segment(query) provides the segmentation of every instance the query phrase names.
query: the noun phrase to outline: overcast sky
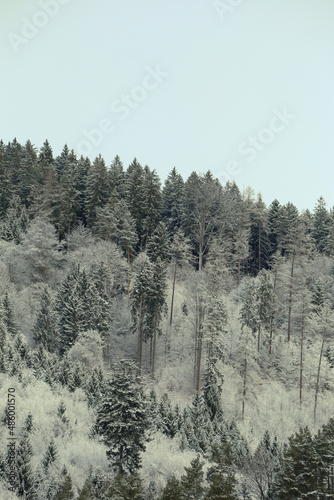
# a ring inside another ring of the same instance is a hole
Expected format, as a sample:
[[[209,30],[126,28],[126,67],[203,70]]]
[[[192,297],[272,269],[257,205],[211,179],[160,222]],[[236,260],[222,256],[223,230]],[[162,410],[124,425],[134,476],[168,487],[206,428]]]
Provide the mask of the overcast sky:
[[[333,133],[334,129],[334,0],[96,0],[12,0],[2,7],[1,24],[2,98],[0,120],[0,136],[6,143],[15,137],[23,144],[29,138],[38,148],[48,139],[56,156],[66,144],[77,152],[94,159],[100,152],[108,165],[118,153],[126,168],[135,156],[143,166],[147,164],[156,169],[163,182],[174,165],[185,180],[192,171],[203,172],[209,170],[222,181],[235,180],[241,189],[250,186],[262,195],[268,206],[276,197],[282,204],[291,201],[299,208],[313,208],[319,196],[323,195],[329,208],[334,205]]]

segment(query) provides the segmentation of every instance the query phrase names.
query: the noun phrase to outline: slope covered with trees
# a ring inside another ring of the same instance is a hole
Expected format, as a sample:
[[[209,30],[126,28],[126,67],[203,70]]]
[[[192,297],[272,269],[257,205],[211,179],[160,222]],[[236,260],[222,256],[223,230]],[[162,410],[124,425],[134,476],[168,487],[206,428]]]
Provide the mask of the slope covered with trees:
[[[277,199],[268,206],[249,188],[242,193],[234,182],[223,185],[209,172],[202,175],[193,172],[185,181],[174,167],[162,186],[157,172],[135,160],[125,169],[118,155],[108,167],[100,154],[94,161],[78,156],[66,146],[56,158],[47,140],[39,150],[28,141],[24,146],[15,141],[0,145],[0,392],[0,498],[55,499],[257,499],[334,498],[334,425],[333,418],[334,370],[334,213],[321,197],[313,211],[299,212],[292,202],[282,206]],[[15,445],[7,446],[11,436]]]

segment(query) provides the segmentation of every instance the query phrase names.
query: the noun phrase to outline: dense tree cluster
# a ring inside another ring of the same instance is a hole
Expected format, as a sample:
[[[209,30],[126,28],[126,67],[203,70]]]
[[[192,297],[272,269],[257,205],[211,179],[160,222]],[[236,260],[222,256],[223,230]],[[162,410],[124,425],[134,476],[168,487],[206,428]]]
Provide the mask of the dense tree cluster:
[[[292,203],[282,205],[275,199],[269,207],[248,188],[242,193],[234,182],[223,185],[209,172],[200,175],[194,172],[185,181],[174,167],[162,186],[156,171],[134,160],[125,170],[118,155],[108,167],[100,154],[92,163],[88,158],[79,158],[66,145],[56,158],[47,140],[39,150],[28,141],[23,147],[15,140],[7,145],[0,141],[0,357],[1,397],[7,398],[5,387],[19,387],[23,403],[16,435],[16,481],[13,494],[8,492],[9,457],[6,438],[11,416],[7,407],[1,412],[0,496],[12,494],[9,498],[46,499],[232,499],[311,499],[334,498],[334,423],[324,412],[334,392],[334,211],[320,198],[312,213],[307,210],[300,213]],[[178,469],[166,458],[166,465],[149,483],[147,473],[151,444],[160,440],[179,463]],[[268,408],[275,399],[257,400],[266,386],[282,390],[280,417]],[[275,433],[279,417],[281,427],[290,429],[286,445]],[[42,419],[35,408],[43,406],[45,394],[49,396]],[[40,401],[32,400],[36,388]]]

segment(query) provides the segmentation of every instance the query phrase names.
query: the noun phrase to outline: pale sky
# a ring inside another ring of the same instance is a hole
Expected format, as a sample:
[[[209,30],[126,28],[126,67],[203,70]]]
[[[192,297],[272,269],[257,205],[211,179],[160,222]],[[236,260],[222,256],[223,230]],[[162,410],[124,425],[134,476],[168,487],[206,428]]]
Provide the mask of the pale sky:
[[[236,181],[241,190],[250,185],[269,205],[276,197],[282,204],[291,201],[299,208],[313,208],[320,195],[324,196],[328,207],[334,206],[333,132],[334,128],[334,0],[95,0],[12,0],[1,8],[2,107],[0,117],[0,136],[6,143],[15,137],[23,145],[29,138],[39,149],[47,137],[56,157],[66,143],[77,152],[93,159],[101,152],[108,166],[118,153],[126,168],[135,156],[140,163],[156,170],[163,181],[174,166],[185,180],[192,171],[203,172],[209,170],[224,183],[227,179]]]

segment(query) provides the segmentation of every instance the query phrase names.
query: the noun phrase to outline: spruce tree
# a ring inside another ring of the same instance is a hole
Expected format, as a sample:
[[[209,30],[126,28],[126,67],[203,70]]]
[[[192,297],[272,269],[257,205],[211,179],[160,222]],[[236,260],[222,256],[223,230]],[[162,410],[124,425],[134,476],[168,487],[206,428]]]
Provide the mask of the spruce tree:
[[[118,371],[115,372],[113,378],[106,385],[101,405],[98,411],[97,421],[96,425],[98,432],[102,437],[107,447],[106,453],[114,469],[118,471],[121,475],[127,471],[131,473],[139,469],[141,465],[141,459],[140,455],[145,449],[145,435],[148,425],[147,404],[141,388],[136,384],[135,375],[135,367],[133,363],[126,360],[119,362]]]
[[[181,500],[185,497],[182,496],[182,492],[180,484],[180,481],[173,475],[168,478],[165,486],[163,490],[162,495],[159,500]]]
[[[182,498],[185,500],[200,500],[204,498],[205,489],[203,484],[204,476],[203,468],[204,462],[201,462],[199,454],[197,457],[191,461],[190,466],[185,468],[185,474],[181,476],[181,482]]]
[[[62,472],[62,475],[64,478],[62,483],[58,491],[53,500],[70,500],[75,498],[74,493],[72,487],[72,480],[66,469],[66,467],[65,466]]]
[[[55,352],[58,347],[58,330],[57,325],[58,319],[55,313],[48,287],[45,287],[40,300],[40,310],[37,316],[33,332],[33,337],[37,345],[41,345],[50,352]]]
[[[34,484],[34,476],[31,464],[32,452],[32,448],[28,432],[24,432],[22,437],[17,448],[17,480],[18,478],[17,492],[18,496],[23,497],[28,500],[33,500],[36,498]]]
[[[162,192],[161,216],[169,234],[171,236],[181,227],[184,207],[184,182],[181,176],[174,167],[166,179]]]

